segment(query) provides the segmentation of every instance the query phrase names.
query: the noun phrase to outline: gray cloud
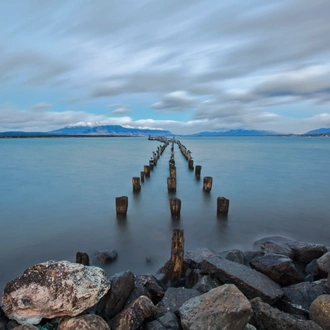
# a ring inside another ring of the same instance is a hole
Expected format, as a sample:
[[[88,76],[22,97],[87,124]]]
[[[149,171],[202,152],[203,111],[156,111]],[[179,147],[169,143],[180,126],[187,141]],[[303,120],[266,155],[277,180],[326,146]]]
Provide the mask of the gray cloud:
[[[161,97],[161,101],[153,104],[150,108],[157,110],[164,110],[169,111],[180,112],[184,111],[189,108],[192,107],[195,101],[193,97],[186,92],[184,91],[177,91],[170,93],[166,94]]]

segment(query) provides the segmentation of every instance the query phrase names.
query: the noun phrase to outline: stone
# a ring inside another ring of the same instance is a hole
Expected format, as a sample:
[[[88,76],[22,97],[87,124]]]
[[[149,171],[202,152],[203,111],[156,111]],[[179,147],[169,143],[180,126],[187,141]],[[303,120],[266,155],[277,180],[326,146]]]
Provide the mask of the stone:
[[[43,317],[49,319],[61,316],[75,316],[90,307],[94,305],[107,293],[111,286],[109,281],[106,277],[104,272],[101,268],[88,266],[67,261],[49,261],[44,263],[38,264],[24,271],[23,275],[8,283],[5,288],[2,298],[2,307],[4,312],[10,319],[14,319],[21,323],[38,324]]]
[[[265,241],[267,242],[262,243],[260,247],[261,251],[266,254],[279,254],[284,255],[292,259],[294,257],[294,253],[292,249],[289,246],[270,241]]]
[[[284,244],[286,245],[292,249],[294,253],[294,259],[306,264],[310,263],[313,259],[316,259],[320,257],[327,252],[327,249],[325,245],[311,243],[303,242],[290,242]]]
[[[14,320],[10,320],[7,324],[5,329],[7,330],[11,330],[18,327],[19,326],[21,325],[16,321]]]
[[[329,272],[327,279],[327,284],[330,289],[330,274]]]
[[[315,279],[313,280],[319,279],[319,268],[317,264],[317,259],[313,259],[305,268],[305,273],[313,279]]]
[[[147,323],[145,327],[146,330],[166,330],[166,329],[158,320],[154,320],[154,321]]]
[[[172,312],[169,312],[159,318],[158,321],[167,329],[175,330],[179,330],[180,328],[178,317]]]
[[[263,252],[259,251],[246,251],[244,252],[245,262],[245,266],[250,267],[250,261],[254,258],[258,256],[263,256],[264,254]]]
[[[248,323],[243,330],[257,330],[254,326]]]
[[[9,320],[6,316],[2,310],[1,305],[0,307],[0,330],[6,330],[6,326]]]
[[[237,249],[233,249],[233,250],[224,251],[219,254],[222,257],[228,260],[239,263],[240,264],[245,264],[245,256],[243,251]]]
[[[219,254],[207,248],[196,248],[196,249],[186,252],[185,257],[186,262],[188,263],[190,268],[198,268],[198,263],[207,258],[216,257],[216,256],[219,257]]]
[[[317,323],[318,325],[322,327],[323,330],[330,330],[330,295],[328,294],[326,295],[322,295],[315,299],[312,303],[310,307],[310,319]]]
[[[201,295],[202,294],[198,291],[194,289],[178,288],[169,287],[166,291],[164,296],[162,300],[156,305],[157,309],[158,309],[157,314],[159,317],[167,313],[168,312],[172,312],[177,313],[182,304],[188,300],[194,297]]]
[[[203,273],[208,274],[222,283],[226,283],[235,284],[238,288],[249,299],[256,297],[260,297],[265,301],[274,304],[283,294],[283,292],[278,284],[273,281],[263,274],[257,271],[240,264],[216,257],[205,259],[199,263],[200,268]]]
[[[16,330],[38,330],[38,328],[32,325],[26,324],[13,328]]]
[[[284,255],[274,254],[266,254],[263,256],[254,258],[250,261],[251,266],[271,279],[277,283],[283,286],[296,283],[302,279],[300,274],[293,263],[293,261],[288,257]]]
[[[109,322],[108,324],[112,330],[120,329],[121,330],[134,330],[139,328],[143,324],[144,320],[152,316],[156,313],[157,309],[149,298],[145,296],[141,296],[135,300],[130,306],[126,308]]]
[[[113,249],[109,249],[111,250],[106,250],[98,252],[94,257],[94,258],[97,263],[105,264],[109,263],[113,261],[117,258],[118,254],[117,250]]]
[[[215,279],[208,275],[204,275],[193,287],[193,289],[195,289],[201,292],[201,293],[205,293],[221,285],[220,284],[216,279]]]
[[[327,286],[326,279],[313,282],[303,282],[282,288],[284,295],[281,300],[280,306],[281,310],[288,313],[293,314],[309,317],[309,311],[311,303],[319,296],[325,294],[329,294],[330,290]]]
[[[267,329],[276,330],[285,330],[283,329],[292,330],[322,330],[322,328],[313,321],[301,320],[287,313],[281,311],[275,308],[264,302],[259,298],[253,298],[250,302],[254,312],[253,318],[255,325],[258,330],[269,330]]]
[[[330,252],[328,252],[316,260],[316,263],[319,269],[319,274],[324,278],[326,278],[328,275],[330,271]]]
[[[188,269],[187,273],[186,274],[186,279],[185,286],[188,288],[192,288],[198,281],[202,279],[203,275],[199,269]]]
[[[99,316],[91,314],[87,314],[87,315],[78,316],[76,317],[67,319],[60,323],[58,328],[56,329],[59,330],[78,330],[76,329],[83,330],[110,330],[110,329],[107,323]]]
[[[179,311],[181,319],[181,323],[184,330],[193,330],[206,329],[213,330],[220,329],[243,330],[245,326],[249,321],[253,313],[250,303],[246,297],[242,294],[234,284],[225,284],[210,291],[200,296],[191,299],[186,302],[180,307]]]
[[[274,235],[276,236],[271,236],[265,237],[255,241],[254,244],[254,248],[259,249],[261,249],[261,245],[266,242],[271,242],[275,243],[280,244],[291,242],[293,242],[293,240],[289,238],[281,236],[278,236]]]
[[[99,315],[107,321],[108,321],[119,313],[124,307],[127,299],[130,293],[134,287],[134,274],[130,271],[125,271],[114,275],[110,278],[111,282],[111,289],[103,297],[99,302],[96,309],[96,314]]]

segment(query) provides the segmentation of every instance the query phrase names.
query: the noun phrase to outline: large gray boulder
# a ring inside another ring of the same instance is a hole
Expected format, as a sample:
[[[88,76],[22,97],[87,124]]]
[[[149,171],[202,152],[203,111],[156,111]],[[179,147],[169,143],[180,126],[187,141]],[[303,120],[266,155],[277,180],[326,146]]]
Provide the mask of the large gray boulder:
[[[263,244],[266,242],[270,242],[275,243],[280,245],[283,244],[290,242],[293,242],[293,240],[289,238],[275,235],[276,236],[269,236],[259,239],[254,242],[254,248],[259,249],[261,249],[262,244]]]
[[[273,304],[284,294],[279,285],[263,274],[257,271],[240,264],[224,259],[217,257],[213,257],[202,260],[199,264],[199,266],[203,273],[208,274],[220,281],[222,283],[226,283],[235,284],[238,288],[249,299],[256,297],[261,297],[265,301]]]
[[[44,263],[38,264],[24,271],[23,275],[8,283],[5,288],[2,298],[2,307],[4,312],[10,319],[14,319],[21,323],[34,324],[38,324],[42,318],[53,318],[61,316],[75,316],[94,305],[107,293],[111,286],[102,269],[97,267],[92,267],[66,261],[54,262],[56,261],[49,261]]]
[[[284,244],[286,245],[292,249],[294,253],[294,258],[299,261],[306,264],[310,263],[313,259],[317,259],[323,255],[327,252],[327,249],[325,245],[311,243],[303,242],[290,242]]]
[[[204,275],[193,287],[193,289],[195,289],[201,292],[201,293],[205,293],[219,286],[220,285],[218,281],[210,276],[208,275]]]
[[[57,329],[58,330],[110,330],[110,329],[107,323],[99,316],[91,314],[87,314],[87,315],[78,316],[76,317],[67,319],[60,323]]]
[[[330,272],[330,252],[328,252],[316,260],[316,263],[318,267],[319,271],[319,275],[323,277],[324,278],[326,278]]]
[[[203,295],[190,299],[181,306],[179,310],[181,319],[181,323],[184,330],[193,330],[206,329],[213,330],[220,329],[243,330],[250,319],[253,313],[251,306],[247,298],[239,291],[235,285],[227,284],[211,290]]]
[[[163,330],[167,329],[172,330],[177,330],[181,329],[179,320],[178,319],[176,315],[173,312],[169,312],[164,315],[156,320],[153,321],[148,323],[145,328],[147,329],[145,330]]]
[[[310,319],[312,320],[321,326],[323,330],[330,330],[330,294],[325,294],[327,295],[322,295],[315,299],[312,303],[310,307]]]
[[[266,254],[279,254],[287,256],[292,259],[294,257],[294,253],[292,249],[288,246],[282,243],[282,244],[270,241],[265,241],[267,242],[262,243],[260,247],[261,251]]]

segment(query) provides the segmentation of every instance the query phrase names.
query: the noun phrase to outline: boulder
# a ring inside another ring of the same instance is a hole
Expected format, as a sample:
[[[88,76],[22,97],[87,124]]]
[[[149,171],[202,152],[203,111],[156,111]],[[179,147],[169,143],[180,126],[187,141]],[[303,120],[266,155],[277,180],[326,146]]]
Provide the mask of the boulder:
[[[203,276],[203,275],[199,269],[188,269],[187,273],[186,274],[186,279],[185,286],[188,288],[192,288]]]
[[[189,265],[190,268],[198,268],[198,263],[207,258],[216,257],[220,257],[219,254],[207,248],[197,248],[190,251],[186,252],[185,256],[185,260]]]
[[[285,244],[283,243],[293,242],[293,240],[289,238],[281,236],[278,236],[274,235],[276,236],[271,236],[265,237],[255,241],[254,244],[254,248],[257,249],[261,249],[261,245],[266,242],[271,242],[279,244]]]
[[[307,274],[306,278],[308,279],[310,278],[314,280],[319,279],[319,268],[317,264],[317,259],[313,259],[305,268],[305,273]]]
[[[319,296],[325,294],[329,294],[330,290],[327,286],[326,279],[313,282],[303,282],[282,288],[284,294],[281,300],[280,304],[280,308],[284,311],[289,313],[303,316],[308,317],[311,303]]]
[[[273,281],[263,274],[257,271],[240,264],[216,257],[205,259],[198,264],[203,273],[208,274],[220,281],[222,283],[226,283],[235,284],[238,288],[249,299],[256,297],[261,297],[265,301],[274,304],[283,294],[283,292],[278,284]]]
[[[330,289],[330,272],[327,277],[327,284]]]
[[[218,281],[210,276],[208,275],[204,275],[193,287],[193,289],[195,289],[201,292],[201,293],[205,293],[219,286],[220,285]]]
[[[262,243],[260,247],[261,251],[266,254],[279,254],[284,255],[292,259],[294,257],[294,253],[292,249],[289,246],[270,241],[265,241],[267,242]]]
[[[134,330],[139,328],[143,324],[144,320],[152,316],[156,313],[157,309],[149,298],[145,296],[141,296],[135,300],[130,306],[126,308],[120,313],[116,316],[108,323],[111,329],[112,330]]]
[[[250,261],[251,266],[260,272],[264,274],[277,283],[283,286],[296,283],[302,279],[300,274],[295,267],[292,260],[288,257],[284,255],[274,254],[266,254],[263,256],[254,258]]]
[[[6,330],[6,326],[9,320],[8,319],[5,315],[3,311],[2,310],[1,305],[0,307],[0,330]]]
[[[177,288],[175,288],[171,287],[167,289],[163,298],[156,306],[158,310],[156,314],[160,317],[168,312],[172,312],[177,313],[182,304],[188,300],[194,297],[201,295],[201,293],[195,289]]]
[[[219,254],[222,257],[228,260],[242,264],[245,264],[245,256],[243,251],[237,249],[233,249],[233,250],[224,251]]]
[[[109,250],[99,251],[94,257],[96,263],[106,264],[111,262],[115,260],[117,258],[118,254],[117,250],[113,249],[111,249]]]
[[[289,314],[272,307],[268,304],[264,302],[259,298],[255,298],[250,301],[254,312],[253,319],[258,330],[285,330],[283,329],[292,330],[322,330],[322,328],[313,321],[301,320]]]
[[[110,329],[107,323],[99,316],[91,314],[87,314],[87,315],[78,316],[76,317],[67,319],[60,323],[58,328],[56,329],[59,330],[78,330],[76,329],[83,330],[110,330]]]
[[[92,267],[66,261],[54,262],[56,261],[48,261],[29,268],[19,277],[7,284],[3,293],[2,300],[3,310],[10,319],[14,319],[21,323],[38,324],[42,318],[53,318],[61,316],[75,316],[90,307],[94,305],[107,293],[111,286],[102,269],[97,267]]]
[[[253,313],[250,303],[246,297],[241,293],[235,285],[231,284],[225,284],[210,291],[200,296],[191,299],[186,302],[180,307],[179,311],[181,319],[181,323],[184,330],[215,329],[213,330],[220,329],[243,330],[250,319]]]
[[[38,328],[32,325],[28,324],[24,324],[14,328],[16,330],[38,330]]]
[[[310,262],[314,259],[316,259],[320,257],[327,252],[327,249],[325,245],[311,243],[303,242],[290,242],[284,244],[286,245],[292,249],[294,253],[294,259],[295,259],[305,264],[311,263]]]
[[[244,252],[245,262],[245,266],[250,267],[250,261],[254,258],[258,256],[263,256],[264,254],[263,252],[259,251],[246,251]]]
[[[330,295],[328,294],[326,295],[322,295],[315,299],[312,303],[310,307],[310,319],[312,320],[322,327],[323,330],[330,330]]]
[[[168,312],[163,316],[158,319],[148,323],[146,326],[146,330],[164,330],[168,329],[173,330],[177,330],[181,329],[179,324],[179,320],[173,312]]]
[[[130,293],[134,286],[134,274],[130,271],[125,271],[114,275],[110,278],[111,282],[111,289],[103,297],[98,304],[96,310],[96,314],[99,315],[107,321],[108,321],[120,312],[124,307],[127,299]]]
[[[327,277],[330,271],[330,252],[328,252],[316,260],[316,263],[318,267],[319,271],[319,275],[325,278]]]

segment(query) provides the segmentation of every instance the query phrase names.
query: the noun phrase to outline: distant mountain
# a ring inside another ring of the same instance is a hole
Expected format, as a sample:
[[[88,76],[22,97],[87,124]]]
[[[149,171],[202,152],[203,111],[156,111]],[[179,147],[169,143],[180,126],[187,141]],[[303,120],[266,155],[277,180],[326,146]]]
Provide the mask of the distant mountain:
[[[274,132],[270,131],[260,130],[255,130],[235,129],[237,130],[219,131],[206,131],[194,134],[192,135],[195,136],[261,136],[278,135],[279,133]]]
[[[304,135],[319,134],[330,134],[330,128],[321,128],[313,130],[312,130],[305,133],[304,134]]]

